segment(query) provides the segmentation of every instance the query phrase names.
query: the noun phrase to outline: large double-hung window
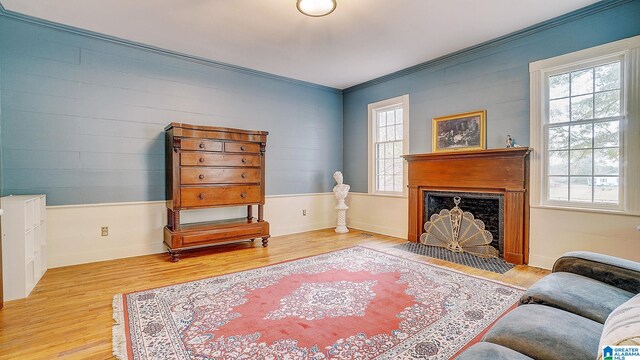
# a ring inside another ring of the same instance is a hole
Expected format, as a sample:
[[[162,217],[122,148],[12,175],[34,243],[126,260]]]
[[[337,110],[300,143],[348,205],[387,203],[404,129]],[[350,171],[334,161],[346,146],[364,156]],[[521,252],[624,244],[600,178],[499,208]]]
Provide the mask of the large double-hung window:
[[[620,196],[621,124],[624,120],[624,93],[622,59],[607,59],[599,62],[594,66],[580,67],[572,71],[564,71],[548,76],[547,95],[548,112],[545,127],[547,157],[546,198],[547,202],[561,202],[612,205],[617,206],[621,200]]]
[[[637,201],[638,193],[637,175],[640,143],[637,132],[640,128],[637,117],[639,90],[638,80],[633,80],[640,70],[638,63],[640,37],[637,37],[537,62],[531,64],[531,125],[532,145],[535,151],[532,182],[534,189],[532,205],[630,212],[640,211]]]
[[[368,108],[369,116],[369,192],[375,194],[402,195],[406,193],[406,168],[405,161],[401,156],[408,153],[408,95],[406,95],[371,104]]]

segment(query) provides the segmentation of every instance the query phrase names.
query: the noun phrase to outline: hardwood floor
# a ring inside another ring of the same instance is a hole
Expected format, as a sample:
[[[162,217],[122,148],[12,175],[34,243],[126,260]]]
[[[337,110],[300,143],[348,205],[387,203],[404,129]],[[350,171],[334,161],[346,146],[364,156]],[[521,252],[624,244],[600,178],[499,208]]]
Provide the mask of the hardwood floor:
[[[225,245],[185,254],[179,263],[171,263],[167,254],[150,255],[53,269],[48,270],[31,295],[26,299],[7,302],[0,312],[0,359],[111,359],[112,297],[118,293],[129,292],[168,285],[256,267],[359,245],[368,247],[405,257],[449,267],[471,274],[493,279],[520,286],[527,287],[549,272],[545,270],[526,266],[518,266],[503,275],[429,258],[390,248],[406,240],[353,230],[347,234],[337,234],[331,229],[323,230],[271,238],[267,248],[262,248],[259,241]]]

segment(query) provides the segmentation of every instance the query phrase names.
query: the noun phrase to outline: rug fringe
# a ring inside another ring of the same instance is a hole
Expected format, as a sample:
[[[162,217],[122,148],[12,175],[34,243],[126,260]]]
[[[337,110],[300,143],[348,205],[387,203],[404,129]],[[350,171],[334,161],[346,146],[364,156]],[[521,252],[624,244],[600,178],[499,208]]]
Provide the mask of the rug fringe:
[[[113,297],[112,307],[113,305],[113,319],[115,322],[112,328],[112,348],[113,356],[121,360],[127,360],[126,340],[124,317],[123,294],[118,294]]]

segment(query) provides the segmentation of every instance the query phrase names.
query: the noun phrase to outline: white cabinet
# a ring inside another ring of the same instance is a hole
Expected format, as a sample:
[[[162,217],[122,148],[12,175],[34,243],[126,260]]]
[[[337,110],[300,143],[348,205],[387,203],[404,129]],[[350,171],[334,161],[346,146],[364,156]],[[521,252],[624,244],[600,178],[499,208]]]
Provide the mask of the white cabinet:
[[[46,254],[46,195],[20,195],[18,196],[8,196],[0,198],[0,206],[5,213],[0,217],[2,226],[2,256],[4,301],[18,299],[27,297],[41,278],[47,269]]]

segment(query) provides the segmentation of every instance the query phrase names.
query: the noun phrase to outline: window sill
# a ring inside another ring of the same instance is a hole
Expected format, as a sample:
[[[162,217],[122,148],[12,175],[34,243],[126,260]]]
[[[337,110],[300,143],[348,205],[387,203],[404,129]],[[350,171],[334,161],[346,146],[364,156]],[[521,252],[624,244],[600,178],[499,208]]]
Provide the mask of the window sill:
[[[573,207],[557,205],[552,205],[545,204],[541,205],[530,205],[530,208],[535,209],[556,210],[577,212],[594,213],[611,215],[630,216],[636,217],[640,215],[640,213],[636,213],[628,211],[620,210],[605,209],[585,208]]]
[[[408,194],[397,194],[379,193],[367,193],[355,192],[350,194],[366,196],[379,197],[399,198],[408,198]]]

